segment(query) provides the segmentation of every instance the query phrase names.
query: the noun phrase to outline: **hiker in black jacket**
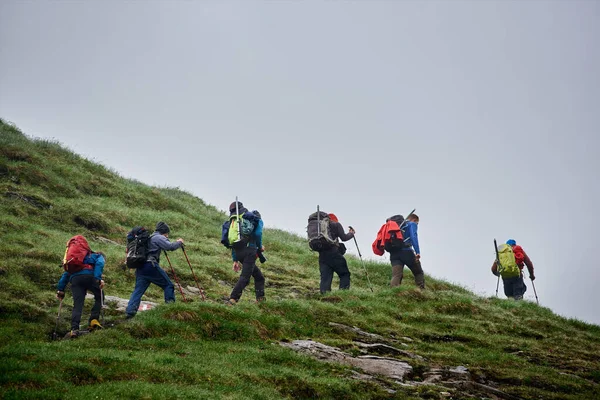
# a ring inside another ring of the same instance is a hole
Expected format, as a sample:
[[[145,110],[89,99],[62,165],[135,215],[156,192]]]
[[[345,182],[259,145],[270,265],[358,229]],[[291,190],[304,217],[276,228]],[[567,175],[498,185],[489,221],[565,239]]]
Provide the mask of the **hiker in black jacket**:
[[[342,243],[336,243],[338,244],[326,250],[319,251],[319,263],[321,280],[320,283],[320,291],[322,295],[331,290],[334,271],[340,278],[339,289],[350,289],[350,278],[351,274],[348,268],[346,259],[343,255],[344,251],[339,251],[346,248]],[[331,238],[337,242],[340,239],[345,242],[353,238],[355,233],[354,229],[350,228],[348,234],[344,233],[344,228],[339,222],[337,217],[333,214],[329,214]]]

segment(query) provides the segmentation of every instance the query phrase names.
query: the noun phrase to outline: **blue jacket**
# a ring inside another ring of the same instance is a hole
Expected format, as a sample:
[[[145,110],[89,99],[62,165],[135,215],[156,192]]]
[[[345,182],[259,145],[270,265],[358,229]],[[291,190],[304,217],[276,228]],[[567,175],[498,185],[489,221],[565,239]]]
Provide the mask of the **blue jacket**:
[[[403,232],[403,236],[405,237],[404,241],[409,247],[405,248],[408,250],[412,250],[410,248],[411,245],[413,247],[416,254],[420,254],[420,249],[418,239],[418,226],[416,223],[409,221],[405,221],[402,228]]]
[[[264,223],[261,218],[258,223],[254,231],[251,235],[247,247],[252,247],[258,249],[262,249],[262,236]],[[232,261],[241,261],[243,260],[237,260],[235,249],[232,248]]]
[[[84,259],[84,263],[94,267],[91,269],[84,269],[78,272],[72,274],[65,271],[62,275],[57,285],[57,289],[60,291],[64,291],[68,283],[70,283],[72,278],[79,275],[94,275],[94,278],[98,280],[102,279],[103,270],[105,263],[105,259],[101,254],[97,253],[92,253]]]
[[[162,250],[169,251],[173,251],[178,249],[182,246],[181,242],[175,241],[176,242],[171,242],[164,236],[158,232],[154,232],[151,236],[149,241],[148,254],[148,261],[154,262],[160,265],[160,257]]]

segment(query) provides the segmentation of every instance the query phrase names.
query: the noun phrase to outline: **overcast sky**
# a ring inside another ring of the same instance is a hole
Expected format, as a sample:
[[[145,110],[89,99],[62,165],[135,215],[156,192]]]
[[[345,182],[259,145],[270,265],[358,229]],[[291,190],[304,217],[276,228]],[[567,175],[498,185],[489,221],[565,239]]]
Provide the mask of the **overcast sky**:
[[[489,270],[494,257],[493,240],[513,238],[527,250],[536,268],[536,287],[541,303],[564,315],[600,324],[600,266],[598,261],[600,188],[600,82],[600,1],[302,1],[77,2],[4,0],[0,2],[0,115],[32,136],[56,139],[75,151],[144,183],[181,188],[224,210],[237,194],[247,207],[260,209],[266,224],[305,235],[307,217],[319,203],[323,211],[335,212],[344,226],[354,225],[363,255],[375,258],[369,249],[381,224],[391,215],[418,209],[423,267],[426,274],[456,282],[485,296],[494,295],[496,280]],[[525,299],[534,300],[530,283]]]

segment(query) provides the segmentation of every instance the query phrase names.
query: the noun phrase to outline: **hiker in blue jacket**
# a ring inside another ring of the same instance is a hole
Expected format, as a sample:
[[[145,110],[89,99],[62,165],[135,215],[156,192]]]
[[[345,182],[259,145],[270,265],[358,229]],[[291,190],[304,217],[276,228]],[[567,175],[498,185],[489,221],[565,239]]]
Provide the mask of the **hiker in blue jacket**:
[[[265,251],[262,242],[263,222],[258,211],[251,212],[258,217],[258,221],[255,227],[247,241],[242,241],[238,244],[235,243],[231,245],[231,251],[233,263],[233,270],[237,272],[241,271],[240,276],[229,297],[228,304],[233,305],[237,303],[241,297],[244,290],[249,283],[252,276],[254,278],[256,302],[260,302],[265,300],[265,295],[264,291],[265,283],[265,279],[260,269],[256,264],[256,260],[258,256],[257,251]],[[239,200],[236,207],[236,202],[231,203],[229,208],[230,212],[230,218],[237,214],[242,215],[248,211]]]
[[[390,260],[392,267],[392,272],[391,287],[396,287],[401,284],[403,277],[403,270],[405,265],[410,269],[414,276],[416,286],[422,289],[425,289],[424,273],[421,266],[420,259],[420,248],[418,238],[418,227],[419,217],[415,214],[411,214],[405,221],[400,215],[392,216],[387,220],[394,220],[400,225],[404,238],[403,243],[398,245],[392,243],[386,245],[386,249],[390,254]]]
[[[168,237],[170,230],[169,226],[164,222],[158,222],[155,229],[149,240],[148,255],[148,259],[144,265],[136,270],[136,282],[135,287],[131,295],[126,311],[126,318],[131,318],[135,316],[138,310],[142,297],[152,282],[164,290],[164,298],[166,303],[175,302],[175,297],[174,286],[167,274],[159,265],[160,257],[162,251],[173,251],[181,248],[184,242],[181,238],[174,242],[169,242]]]
[[[102,294],[101,290],[104,286],[104,282],[102,279],[103,270],[105,263],[105,256],[101,253],[91,253],[85,257],[83,261],[85,265],[82,270],[74,273],[64,272],[59,280],[57,287],[57,298],[61,300],[65,297],[65,289],[67,284],[71,283],[71,289],[74,303],[71,320],[71,331],[67,334],[67,338],[76,338],[79,334],[79,330],[82,313],[86,294],[88,290],[93,293],[95,302],[91,310],[89,325],[90,330],[102,327],[98,320],[102,305]]]

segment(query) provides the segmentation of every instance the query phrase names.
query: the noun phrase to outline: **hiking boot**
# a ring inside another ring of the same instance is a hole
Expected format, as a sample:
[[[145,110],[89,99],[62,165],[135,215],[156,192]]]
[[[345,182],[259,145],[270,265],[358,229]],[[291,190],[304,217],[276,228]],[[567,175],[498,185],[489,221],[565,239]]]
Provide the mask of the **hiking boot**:
[[[97,329],[103,329],[103,327],[99,322],[97,319],[92,319],[89,324],[88,330],[91,331],[93,331]]]
[[[73,339],[78,337],[79,335],[79,331],[77,330],[72,330],[66,334],[63,339]]]
[[[263,296],[261,297],[257,297],[256,302],[257,303],[265,302],[266,300],[267,299]]]
[[[237,300],[233,299],[229,299],[225,304],[229,306],[233,306],[237,304],[238,302]]]

